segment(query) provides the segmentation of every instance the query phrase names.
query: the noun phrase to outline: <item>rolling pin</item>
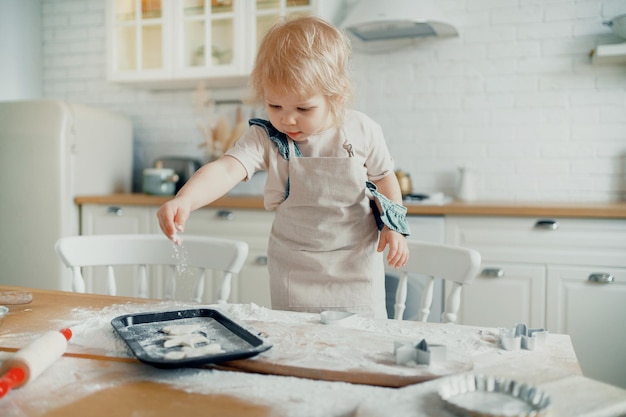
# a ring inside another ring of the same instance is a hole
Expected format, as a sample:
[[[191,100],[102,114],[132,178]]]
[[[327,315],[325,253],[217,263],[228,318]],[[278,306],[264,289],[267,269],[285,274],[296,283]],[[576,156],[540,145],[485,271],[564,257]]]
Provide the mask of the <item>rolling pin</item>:
[[[0,372],[0,399],[12,389],[19,387],[35,379],[43,372],[66,351],[67,343],[72,336],[71,329],[65,328],[58,331],[51,331],[44,334],[17,352],[3,363]]]

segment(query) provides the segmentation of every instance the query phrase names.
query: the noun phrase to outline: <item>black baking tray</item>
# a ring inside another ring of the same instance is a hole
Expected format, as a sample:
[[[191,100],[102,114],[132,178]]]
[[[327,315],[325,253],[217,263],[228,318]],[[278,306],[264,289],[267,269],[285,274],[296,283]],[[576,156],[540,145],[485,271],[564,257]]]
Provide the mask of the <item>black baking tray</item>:
[[[163,368],[195,367],[251,357],[269,349],[272,345],[233,321],[218,310],[206,308],[170,311],[150,312],[124,315],[114,318],[111,322],[112,326],[129,347],[135,356],[142,362],[156,367]],[[162,331],[164,327],[174,325],[196,325],[200,334],[221,346],[223,353],[213,353],[200,356],[172,359],[164,357],[169,351],[183,349],[179,346],[175,347],[164,347],[163,343],[167,334]]]

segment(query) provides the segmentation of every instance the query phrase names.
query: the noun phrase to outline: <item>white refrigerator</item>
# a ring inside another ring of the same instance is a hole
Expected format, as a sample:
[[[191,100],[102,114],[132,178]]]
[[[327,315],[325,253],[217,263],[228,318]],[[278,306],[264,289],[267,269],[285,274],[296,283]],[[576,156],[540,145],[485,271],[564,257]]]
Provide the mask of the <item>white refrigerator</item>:
[[[132,124],[129,118],[121,114],[97,108],[55,100],[0,101],[0,285],[13,285],[48,289],[71,290],[70,274],[57,257],[54,246],[59,237],[79,234],[79,209],[73,199],[78,195],[100,195],[121,192],[130,192],[132,172]]]

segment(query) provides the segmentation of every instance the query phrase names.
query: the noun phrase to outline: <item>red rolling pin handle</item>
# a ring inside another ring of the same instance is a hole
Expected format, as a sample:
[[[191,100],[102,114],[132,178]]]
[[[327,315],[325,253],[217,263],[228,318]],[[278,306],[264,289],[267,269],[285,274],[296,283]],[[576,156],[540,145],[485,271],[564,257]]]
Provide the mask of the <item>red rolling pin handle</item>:
[[[72,332],[70,328],[64,328],[58,331],[65,337],[66,341],[68,341],[70,340],[72,336]]]
[[[31,354],[31,350],[35,352],[44,339],[45,336],[36,340],[25,348],[17,352],[14,356],[18,358],[23,351],[25,356],[16,360],[12,358],[7,359],[7,363],[15,362],[15,366],[11,366],[0,378],[0,399],[12,389],[20,386],[37,376],[63,354],[66,345],[57,345],[57,349],[42,363],[36,366],[40,369],[33,370],[28,362],[27,357]],[[68,328],[64,328],[59,331],[65,339],[65,344],[72,336],[72,331]]]
[[[5,373],[0,379],[0,398],[4,396],[7,393],[14,387],[21,384],[24,381],[26,374],[23,369],[18,367],[14,367]]]

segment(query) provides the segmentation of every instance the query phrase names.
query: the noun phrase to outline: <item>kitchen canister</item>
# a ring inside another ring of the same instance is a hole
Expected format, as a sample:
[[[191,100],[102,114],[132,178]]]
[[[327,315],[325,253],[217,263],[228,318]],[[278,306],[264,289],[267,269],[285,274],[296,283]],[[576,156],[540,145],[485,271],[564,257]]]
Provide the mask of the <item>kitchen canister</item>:
[[[402,196],[404,197],[412,193],[412,183],[411,178],[409,174],[401,170],[397,170],[395,173],[399,184]]]
[[[143,192],[147,194],[168,196],[174,194],[176,190],[176,185],[179,178],[173,169],[163,168],[146,168],[143,172]]]
[[[464,201],[471,201],[476,200],[477,196],[476,185],[477,180],[475,171],[470,168],[466,167],[458,167],[459,175],[459,180],[457,190],[457,199]]]

